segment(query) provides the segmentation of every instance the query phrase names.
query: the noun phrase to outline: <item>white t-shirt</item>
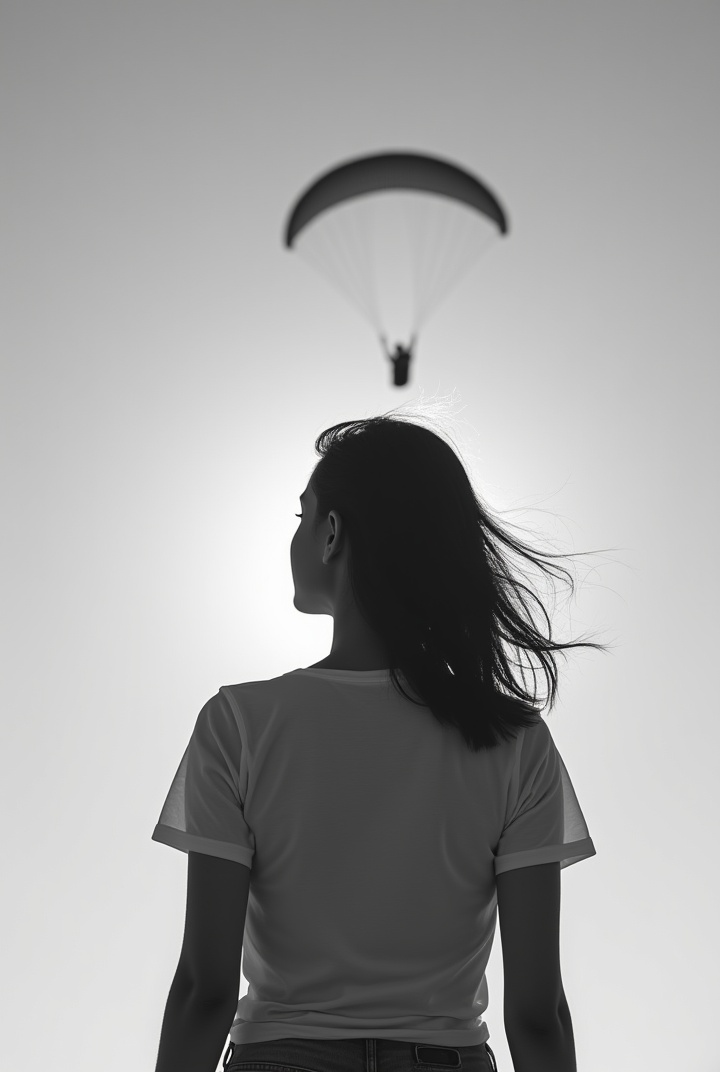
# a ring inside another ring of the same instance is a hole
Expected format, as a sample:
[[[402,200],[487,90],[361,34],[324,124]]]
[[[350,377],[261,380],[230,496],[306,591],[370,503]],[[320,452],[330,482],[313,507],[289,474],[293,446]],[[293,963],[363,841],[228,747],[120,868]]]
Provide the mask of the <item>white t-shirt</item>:
[[[452,1046],[473,1046],[490,1038],[482,1017],[488,1005],[486,971],[497,919],[496,875],[508,869],[559,861],[562,868],[596,854],[568,773],[544,720],[490,751],[471,752],[457,729],[439,724],[428,708],[417,706],[394,690],[388,670],[357,671],[300,668],[275,678],[224,686],[203,706],[151,838],[185,852],[195,851],[239,862],[252,869],[241,965],[249,990],[240,1000],[229,1038],[238,1044],[292,1037],[334,1039],[369,1037]]]

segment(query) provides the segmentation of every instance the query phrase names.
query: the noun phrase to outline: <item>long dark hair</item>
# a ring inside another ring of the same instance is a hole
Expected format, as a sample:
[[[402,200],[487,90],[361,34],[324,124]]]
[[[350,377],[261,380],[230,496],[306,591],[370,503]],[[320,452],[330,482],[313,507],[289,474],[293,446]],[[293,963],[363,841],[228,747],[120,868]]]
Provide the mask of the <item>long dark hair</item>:
[[[538,708],[536,673],[531,661],[534,689],[526,690],[523,662],[513,664],[521,668],[522,686],[515,680],[502,642],[539,659],[549,683],[549,709],[553,708],[557,693],[557,672],[554,653],[574,646],[606,650],[608,646],[584,641],[553,643],[551,621],[538,596],[515,577],[501,545],[532,562],[547,574],[564,574],[575,592],[571,572],[544,559],[572,557],[536,552],[506,531],[474,490],[462,462],[451,445],[433,431],[392,411],[385,415],[339,423],[321,432],[314,444],[320,458],[309,480],[317,499],[315,532],[333,508],[342,516],[349,541],[348,579],[362,617],[384,642],[390,659],[391,679],[397,691],[417,705],[429,707],[440,723],[457,726],[471,750],[489,749],[515,737],[520,728],[536,725],[547,700]],[[548,627],[548,638],[537,630],[523,592],[538,603]],[[421,703],[404,690],[396,669],[400,670]]]

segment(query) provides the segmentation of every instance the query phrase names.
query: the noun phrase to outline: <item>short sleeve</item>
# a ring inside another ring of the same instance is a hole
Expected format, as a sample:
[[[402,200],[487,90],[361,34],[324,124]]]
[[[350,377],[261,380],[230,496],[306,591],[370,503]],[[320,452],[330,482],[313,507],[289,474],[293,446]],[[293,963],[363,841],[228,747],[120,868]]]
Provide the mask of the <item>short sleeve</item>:
[[[221,690],[205,704],[198,716],[193,733],[172,783],[151,839],[185,852],[197,852],[238,862],[250,868],[255,851],[254,836],[245,821],[241,785],[243,749],[241,727],[227,698]]]
[[[595,855],[596,851],[567,770],[545,722],[540,719],[537,725],[520,731],[516,740],[516,755],[509,789],[507,817],[495,856],[495,875],[511,869],[559,861],[561,869]]]

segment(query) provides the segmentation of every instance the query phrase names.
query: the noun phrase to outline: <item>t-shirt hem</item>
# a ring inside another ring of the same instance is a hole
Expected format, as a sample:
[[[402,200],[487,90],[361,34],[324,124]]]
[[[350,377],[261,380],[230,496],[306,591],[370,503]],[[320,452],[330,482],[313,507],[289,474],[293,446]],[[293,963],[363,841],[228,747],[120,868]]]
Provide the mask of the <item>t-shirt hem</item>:
[[[561,869],[597,854],[591,838],[588,837],[578,841],[556,846],[546,846],[534,849],[495,857],[495,876],[508,870],[554,862],[560,862]]]
[[[474,1046],[487,1042],[490,1036],[487,1024],[483,1022],[476,1027],[460,1030],[421,1030],[406,1034],[396,1028],[386,1029],[378,1028],[362,1030],[350,1028],[344,1029],[326,1029],[300,1026],[296,1024],[262,1024],[244,1023],[231,1030],[230,1041],[237,1045],[241,1045],[292,1038],[303,1039],[318,1039],[340,1041],[347,1039],[366,1038],[385,1039],[408,1043],[420,1043],[455,1047]]]
[[[193,851],[237,862],[252,869],[253,852],[248,848],[207,838],[202,836],[190,834],[162,824],[157,824],[152,835],[151,839],[187,853]]]

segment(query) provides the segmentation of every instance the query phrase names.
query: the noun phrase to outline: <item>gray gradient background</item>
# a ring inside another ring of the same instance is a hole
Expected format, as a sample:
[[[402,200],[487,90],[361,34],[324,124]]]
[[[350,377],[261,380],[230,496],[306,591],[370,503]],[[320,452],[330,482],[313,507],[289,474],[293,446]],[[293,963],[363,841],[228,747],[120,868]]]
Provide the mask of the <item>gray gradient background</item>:
[[[717,662],[717,492],[720,8],[717,3],[257,2],[6,2],[2,3],[2,558],[2,1065],[9,1069],[137,1070],[154,1068],[162,1016],[183,933],[186,857],[149,839],[201,706],[223,684],[272,676],[317,660],[329,652],[332,621],[295,612],[289,556],[297,499],[316,460],[312,441],[326,425],[430,397],[453,397],[462,406],[454,434],[480,492],[512,521],[553,539],[555,551],[619,550],[577,561],[579,590],[556,618],[556,636],[591,634],[618,645],[611,655],[581,650],[560,661],[561,699],[547,720],[575,784],[598,855],[563,873],[562,962],[581,1072],[718,1072],[718,704],[711,671]],[[313,175],[352,155],[390,149],[425,151],[455,159],[484,177],[508,206],[513,231],[459,286],[423,332],[408,388],[395,389],[373,334],[352,308],[280,242],[288,206]],[[500,934],[489,965],[489,1038],[503,1072],[512,1068],[503,1033]]]

